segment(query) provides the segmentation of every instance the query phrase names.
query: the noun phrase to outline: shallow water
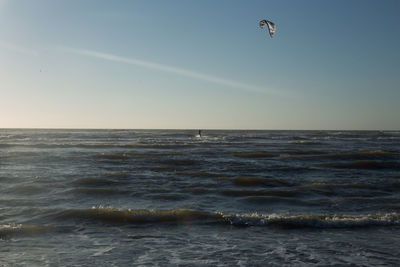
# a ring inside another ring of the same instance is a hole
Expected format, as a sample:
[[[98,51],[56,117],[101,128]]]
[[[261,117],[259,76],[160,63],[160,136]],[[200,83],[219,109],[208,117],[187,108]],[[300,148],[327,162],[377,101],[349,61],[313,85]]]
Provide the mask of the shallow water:
[[[400,257],[398,250],[400,242],[400,132],[362,131],[203,131],[201,138],[196,131],[160,130],[34,130],[2,129],[0,133],[0,252],[1,264],[8,266],[34,266],[83,265],[120,266],[143,265],[153,266],[178,265],[225,265],[229,266],[302,265],[336,265],[351,264],[368,266],[385,265],[396,265]]]

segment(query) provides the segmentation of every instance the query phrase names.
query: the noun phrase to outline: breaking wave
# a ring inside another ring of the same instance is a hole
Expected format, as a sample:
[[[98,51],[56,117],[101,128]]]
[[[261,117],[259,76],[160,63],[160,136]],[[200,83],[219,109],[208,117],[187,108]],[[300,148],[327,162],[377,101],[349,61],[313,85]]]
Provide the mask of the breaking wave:
[[[250,214],[228,214],[228,215],[220,213],[222,218],[233,225],[240,226],[275,226],[299,228],[305,227],[316,228],[344,228],[376,226],[389,226],[400,225],[400,213],[369,214],[361,215],[293,215],[271,214],[260,214],[256,213]]]
[[[3,224],[5,225],[0,225],[0,239],[8,239],[14,236],[21,235],[25,236],[30,235],[34,235],[43,233],[50,230],[55,229],[55,227],[42,225],[32,225],[12,224]]]
[[[59,215],[57,219],[78,220],[86,220],[105,223],[130,224],[158,224],[163,223],[186,224],[199,224],[199,223],[242,226],[271,226],[289,228],[349,228],[379,226],[400,226],[400,213],[382,213],[370,214],[348,215],[344,214],[340,215],[302,214],[298,215],[276,214],[261,214],[257,213],[247,214],[235,214],[219,212],[211,212],[183,209],[149,210],[118,209],[110,207],[94,207],[90,209],[76,210],[68,210]]]

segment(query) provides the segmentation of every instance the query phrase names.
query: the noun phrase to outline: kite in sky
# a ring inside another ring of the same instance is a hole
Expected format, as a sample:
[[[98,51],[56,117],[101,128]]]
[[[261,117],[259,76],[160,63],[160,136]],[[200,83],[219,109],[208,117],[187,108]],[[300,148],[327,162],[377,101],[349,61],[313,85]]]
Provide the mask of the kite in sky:
[[[259,24],[262,29],[267,25],[269,30],[269,33],[271,37],[272,38],[276,30],[276,27],[274,23],[270,21],[266,20],[261,20]]]

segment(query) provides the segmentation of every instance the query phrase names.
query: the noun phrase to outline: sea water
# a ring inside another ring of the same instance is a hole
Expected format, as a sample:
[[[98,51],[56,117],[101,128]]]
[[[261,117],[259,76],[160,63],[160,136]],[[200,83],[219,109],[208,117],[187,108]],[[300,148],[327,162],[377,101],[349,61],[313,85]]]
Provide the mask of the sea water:
[[[202,131],[202,136],[198,136],[198,130],[54,130],[2,129],[0,133],[0,266],[177,266],[192,265],[199,266],[222,265],[226,266],[339,265],[360,265],[365,266],[398,265],[400,257],[400,131]]]

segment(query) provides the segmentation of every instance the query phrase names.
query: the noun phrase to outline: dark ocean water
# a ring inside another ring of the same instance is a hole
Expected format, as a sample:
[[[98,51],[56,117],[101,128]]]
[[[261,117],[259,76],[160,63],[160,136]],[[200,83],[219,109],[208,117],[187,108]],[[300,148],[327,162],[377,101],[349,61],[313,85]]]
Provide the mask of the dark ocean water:
[[[2,129],[0,133],[0,266],[175,266],[179,265],[270,266],[294,265],[299,266],[324,265],[397,266],[400,258],[400,131],[204,131],[202,136],[196,136],[197,131],[159,130],[34,130]]]

